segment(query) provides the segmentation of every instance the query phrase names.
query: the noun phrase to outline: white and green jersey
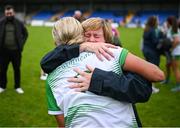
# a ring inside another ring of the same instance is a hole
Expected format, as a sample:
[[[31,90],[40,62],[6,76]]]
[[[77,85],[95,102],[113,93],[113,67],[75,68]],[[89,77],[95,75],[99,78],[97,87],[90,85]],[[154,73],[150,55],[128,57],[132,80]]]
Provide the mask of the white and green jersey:
[[[124,102],[120,102],[108,97],[102,96],[97,95],[88,91],[84,92],[76,92],[68,87],[68,85],[72,85],[66,80],[70,77],[77,76],[77,73],[73,71],[73,68],[77,67],[86,72],[86,66],[87,64],[93,67],[95,67],[105,71],[112,71],[120,75],[122,74],[122,67],[125,61],[128,51],[124,49],[121,48],[117,49],[110,49],[113,53],[115,57],[110,61],[106,60],[102,61],[99,60],[94,53],[90,53],[86,52],[80,54],[79,57],[71,59],[71,60],[64,63],[55,69],[52,73],[48,75],[47,84],[47,94],[49,106],[49,114],[55,115],[58,114],[64,114],[65,120],[65,127],[75,127],[80,128],[84,127],[88,128],[101,127],[105,128],[105,127],[109,128],[130,127],[137,127],[137,125],[133,109],[131,103]]]
[[[170,39],[171,39],[172,42],[174,37],[178,37],[180,40],[180,32],[179,28],[177,33],[172,33],[172,28],[170,28],[167,33],[167,37]],[[178,43],[176,47],[172,50],[172,53],[171,51],[172,56],[180,56],[180,43]]]

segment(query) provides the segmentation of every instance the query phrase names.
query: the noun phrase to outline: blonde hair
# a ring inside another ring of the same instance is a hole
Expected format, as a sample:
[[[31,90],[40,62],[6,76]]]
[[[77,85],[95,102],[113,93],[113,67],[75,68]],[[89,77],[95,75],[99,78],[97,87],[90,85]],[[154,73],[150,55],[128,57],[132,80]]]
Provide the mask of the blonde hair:
[[[55,24],[52,30],[52,35],[55,41],[56,45],[65,44],[71,45],[72,44],[78,44],[84,42],[83,34],[84,32],[83,28],[80,22],[74,18],[72,17],[66,17],[59,19]]]
[[[85,32],[90,31],[94,31],[102,28],[103,30],[104,37],[106,42],[108,43],[112,43],[113,36],[112,32],[112,28],[110,24],[111,23],[106,22],[104,19],[100,18],[90,18],[82,22],[82,26],[83,26]]]

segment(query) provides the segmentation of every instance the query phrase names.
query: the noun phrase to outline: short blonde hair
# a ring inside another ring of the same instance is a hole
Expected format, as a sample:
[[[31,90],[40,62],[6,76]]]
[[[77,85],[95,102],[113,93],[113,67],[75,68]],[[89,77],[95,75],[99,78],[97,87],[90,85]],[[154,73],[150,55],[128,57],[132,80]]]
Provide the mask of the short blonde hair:
[[[80,22],[74,18],[72,17],[66,17],[59,19],[55,24],[52,30],[52,34],[55,41],[57,45],[63,44],[67,44],[69,45],[74,44],[78,44],[84,42],[84,38],[83,35],[84,31],[82,26]]]
[[[102,28],[103,30],[104,37],[106,42],[108,43],[112,43],[113,36],[112,32],[112,28],[110,24],[110,23],[107,22],[103,19],[98,17],[96,18],[90,18],[82,22],[82,26],[83,26],[85,32],[90,31],[94,31]]]

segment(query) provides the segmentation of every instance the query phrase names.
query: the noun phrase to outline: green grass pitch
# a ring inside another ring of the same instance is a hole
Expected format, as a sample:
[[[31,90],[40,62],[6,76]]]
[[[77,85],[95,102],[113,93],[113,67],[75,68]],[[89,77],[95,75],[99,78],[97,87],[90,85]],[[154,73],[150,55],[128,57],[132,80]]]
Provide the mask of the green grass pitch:
[[[51,34],[51,28],[45,27],[32,27],[28,26],[29,37],[24,48],[22,60],[21,72],[22,74],[22,88],[24,89],[25,93],[22,95],[17,94],[14,90],[14,83],[12,65],[9,65],[8,76],[8,83],[6,91],[0,95],[0,127],[8,127],[12,126],[17,127],[26,127],[31,126],[35,127],[40,126],[46,127],[51,126],[57,126],[54,117],[47,114],[47,106],[45,94],[45,82],[39,79],[40,75],[40,61],[43,55],[44,55],[49,51],[54,48],[54,43]],[[148,127],[155,126],[163,127],[164,126],[170,127],[175,126],[180,126],[180,92],[173,93],[169,90],[175,85],[173,72],[171,78],[171,83],[163,86],[156,82],[157,87],[160,88],[160,92],[157,94],[153,94],[148,102],[142,103],[137,104],[138,112],[143,125]],[[120,32],[121,40],[124,47],[134,54],[143,57],[140,48],[141,37],[143,32],[143,30],[139,28],[131,29],[123,28],[119,28]],[[161,64],[160,68],[165,72],[165,58],[161,56]]]

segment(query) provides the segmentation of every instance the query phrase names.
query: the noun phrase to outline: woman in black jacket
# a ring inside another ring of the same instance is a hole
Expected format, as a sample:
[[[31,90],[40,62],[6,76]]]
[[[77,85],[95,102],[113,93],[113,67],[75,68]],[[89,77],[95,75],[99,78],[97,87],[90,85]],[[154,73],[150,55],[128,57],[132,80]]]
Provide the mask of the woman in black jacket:
[[[152,63],[158,66],[159,66],[160,60],[160,52],[157,48],[158,43],[162,36],[162,34],[158,28],[158,18],[156,16],[152,16],[148,18],[144,31],[143,36],[143,46],[142,51],[144,56],[147,61]],[[158,93],[159,91],[159,89],[154,87],[153,85],[153,89],[152,87],[154,93]]]

